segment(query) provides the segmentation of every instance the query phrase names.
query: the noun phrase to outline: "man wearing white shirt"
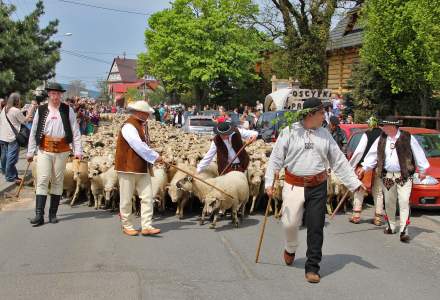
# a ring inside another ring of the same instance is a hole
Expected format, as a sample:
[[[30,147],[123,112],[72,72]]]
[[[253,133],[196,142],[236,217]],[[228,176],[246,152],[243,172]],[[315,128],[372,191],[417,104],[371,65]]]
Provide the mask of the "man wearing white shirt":
[[[72,146],[75,158],[82,159],[82,154],[81,137],[75,113],[67,104],[61,102],[62,93],[65,91],[60,84],[51,81],[46,88],[49,98],[48,103],[43,105],[39,106],[33,120],[28,145],[27,159],[30,163],[38,149],[38,159],[36,165],[38,171],[36,189],[36,216],[30,221],[33,226],[39,226],[44,224],[44,212],[47,195],[49,191],[48,187],[50,181],[50,196],[49,223],[58,223],[56,216],[63,189],[64,172],[66,165],[67,159],[71,151],[70,143]]]
[[[230,122],[221,122],[213,129],[216,134],[211,144],[210,148],[203,158],[199,163],[197,167],[197,172],[199,173],[210,164],[214,157],[217,156],[217,162],[219,175],[223,172],[225,174],[233,170],[238,171],[245,172],[249,163],[249,156],[245,149],[239,153],[238,157],[234,159],[236,155],[243,146],[243,139],[247,140],[248,145],[249,144],[255,141],[258,135],[258,132],[252,130],[248,130],[240,128],[234,128]],[[225,172],[225,169],[232,160],[232,163]]]
[[[392,234],[396,232],[395,216],[396,214],[396,202],[399,201],[400,217],[400,240],[405,243],[409,242],[410,238],[408,234],[409,216],[409,199],[412,188],[412,180],[417,166],[420,180],[426,178],[425,172],[430,166],[425,154],[423,150],[415,138],[405,131],[398,129],[402,122],[394,117],[388,117],[381,122],[383,133],[375,142],[362,163],[363,168],[358,170],[357,174],[361,179],[365,172],[377,167],[377,171],[382,179],[382,187],[384,194],[386,220],[388,222],[387,227],[384,232],[386,234]]]
[[[382,131],[379,127],[377,118],[372,116],[368,120],[369,129],[362,136],[349,162],[353,169],[361,168],[365,158],[374,143],[381,135]],[[372,223],[377,226],[382,226],[383,204],[383,194],[381,186],[381,176],[376,172],[371,171],[371,176],[366,176],[363,180],[366,186],[371,186],[371,192],[374,200],[375,208],[375,216]],[[365,194],[363,191],[354,192],[353,213],[349,221],[355,224],[360,224],[362,207]]]
[[[153,200],[151,178],[153,176],[152,167],[154,163],[159,163],[163,161],[160,155],[150,147],[148,128],[146,124],[149,117],[154,111],[146,101],[137,101],[129,104],[127,108],[131,115],[122,126],[117,141],[115,159],[115,169],[118,173],[120,193],[120,214],[123,233],[133,237],[140,233],[145,236],[160,234],[160,229],[152,227],[153,206]],[[141,233],[134,227],[132,207],[132,198],[136,190],[141,202]]]

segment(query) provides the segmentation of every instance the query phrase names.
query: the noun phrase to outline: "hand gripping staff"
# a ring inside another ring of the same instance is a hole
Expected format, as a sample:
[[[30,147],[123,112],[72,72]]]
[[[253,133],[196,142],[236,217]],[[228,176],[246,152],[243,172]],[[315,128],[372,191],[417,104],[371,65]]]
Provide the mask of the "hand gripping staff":
[[[259,261],[259,256],[263,239],[264,234],[265,230],[266,223],[269,210],[271,204],[272,196],[270,196],[268,200],[267,206],[266,209],[265,214],[260,233],[259,242],[257,247],[255,263],[258,263]],[[278,178],[279,174],[280,173],[276,172],[272,183],[272,191],[275,185],[275,182]]]
[[[228,168],[232,165],[233,162],[245,148],[245,147],[250,144],[247,141],[239,150],[234,157],[229,163],[222,171],[219,176],[225,175],[224,174]]]

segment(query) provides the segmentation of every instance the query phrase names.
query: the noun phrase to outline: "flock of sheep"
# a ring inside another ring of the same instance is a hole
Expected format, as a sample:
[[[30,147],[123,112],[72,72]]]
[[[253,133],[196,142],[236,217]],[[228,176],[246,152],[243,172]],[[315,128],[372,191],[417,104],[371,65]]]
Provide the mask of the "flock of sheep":
[[[234,171],[219,177],[217,166],[215,162],[196,176],[224,191],[223,193],[196,179],[187,174],[196,174],[196,166],[210,147],[211,137],[207,136],[185,133],[179,129],[150,120],[149,125],[149,131],[152,148],[161,153],[164,159],[168,164],[154,166],[154,175],[152,179],[152,187],[156,210],[163,214],[168,200],[176,204],[176,216],[182,220],[186,206],[196,197],[203,208],[199,224],[204,224],[206,215],[215,217],[210,227],[215,228],[218,216],[230,209],[233,223],[237,227],[239,223],[238,214],[243,218],[245,214],[246,207],[250,207],[249,213],[254,213],[256,200],[264,194],[264,175],[266,167],[273,145],[258,140],[246,148],[250,158],[250,164],[246,173]],[[100,125],[94,135],[82,137],[84,160],[69,160],[66,166],[64,180],[64,189],[65,197],[69,198],[71,207],[78,202],[80,195],[85,195],[89,204],[96,209],[108,209],[117,210],[119,198],[117,173],[114,168],[114,158],[116,141],[122,124],[128,116],[117,114],[102,114],[101,119],[108,125]],[[280,180],[276,181],[274,198],[275,208],[275,217],[280,218],[281,193],[283,185],[283,174],[280,174]],[[140,209],[136,196],[133,200],[133,210],[139,215]],[[335,193],[333,186],[329,179],[329,196],[333,197]],[[34,163],[32,170],[35,179],[37,171]],[[176,165],[180,170],[171,166]]]

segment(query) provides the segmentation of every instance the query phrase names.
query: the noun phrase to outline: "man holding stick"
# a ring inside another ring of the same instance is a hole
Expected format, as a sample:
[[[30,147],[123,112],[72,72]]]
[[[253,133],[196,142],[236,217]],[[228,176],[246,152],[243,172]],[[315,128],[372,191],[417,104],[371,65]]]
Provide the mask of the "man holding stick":
[[[285,248],[283,256],[286,264],[292,265],[298,245],[298,237],[299,229],[304,213],[307,230],[307,259],[305,267],[305,279],[312,284],[320,282],[319,266],[322,256],[323,232],[326,208],[327,188],[327,172],[326,167],[328,163],[335,173],[349,190],[353,191],[364,188],[328,130],[321,127],[324,119],[324,110],[322,102],[316,98],[309,98],[304,103],[302,111],[297,112],[299,121],[283,129],[272,151],[265,177],[265,189],[270,198],[274,193],[272,185],[275,173],[285,167],[285,181],[282,193],[283,200],[282,215],[282,222],[285,238]]]
[[[211,163],[211,162],[216,154],[219,174],[225,174],[231,171],[238,171],[245,172],[249,163],[249,156],[244,147],[242,139],[246,139],[248,144],[254,142],[258,136],[258,132],[250,130],[234,128],[230,122],[221,122],[213,129],[216,134],[211,144],[210,148],[203,158],[199,163],[197,167],[197,173],[199,173]]]
[[[131,115],[122,126],[117,142],[115,160],[115,169],[118,174],[120,190],[120,213],[123,233],[130,236],[136,236],[140,233],[145,236],[160,234],[160,229],[152,227],[153,205],[153,200],[151,178],[153,175],[152,165],[163,161],[161,156],[151,148],[146,123],[149,117],[154,111],[146,101],[137,101],[129,104],[127,107]],[[132,206],[132,198],[136,190],[141,202],[141,232],[134,228]]]

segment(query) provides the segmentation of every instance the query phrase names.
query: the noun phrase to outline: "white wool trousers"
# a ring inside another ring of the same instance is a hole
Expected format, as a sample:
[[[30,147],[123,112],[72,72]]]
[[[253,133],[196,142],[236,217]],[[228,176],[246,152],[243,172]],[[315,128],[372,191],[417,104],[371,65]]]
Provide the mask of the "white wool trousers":
[[[383,202],[382,181],[380,177],[376,174],[373,181],[372,188],[372,194],[374,202],[375,208],[375,212],[378,216],[383,214],[383,207],[384,203]],[[354,193],[353,210],[354,211],[361,211],[365,194],[364,193],[363,191],[358,191]]]
[[[132,198],[135,192],[136,191],[140,199],[141,207],[141,225],[142,229],[149,229],[152,227],[153,207],[153,202],[151,178],[149,174],[142,174],[118,172],[120,195],[120,213],[122,225],[125,229],[133,230],[135,229],[134,225],[132,207]]]
[[[283,202],[281,211],[282,215],[281,222],[282,220],[283,229],[285,237],[285,248],[287,252],[291,253],[295,253],[298,246],[299,245],[298,238],[299,229],[301,225],[304,211],[304,201],[305,203],[304,187],[294,186],[291,185],[286,182],[284,182],[282,193]]]
[[[69,152],[55,153],[39,150],[38,152],[36,165],[37,169],[36,195],[47,195],[49,191],[49,182],[50,184],[50,194],[57,195],[62,195],[63,189],[64,172],[66,167],[66,163],[69,156]]]
[[[394,185],[388,190],[382,182],[382,187],[384,195],[384,199],[386,212],[389,220],[389,225],[392,231],[394,232],[396,228],[396,205],[398,200],[399,205],[400,219],[400,230],[401,234],[404,231],[406,223],[409,217],[409,199],[411,194],[412,186],[412,182],[413,181],[409,180],[402,186],[394,182]],[[386,175],[386,178],[390,178],[394,180],[401,177],[401,173],[399,172],[393,173],[389,171]],[[406,226],[406,233],[408,233],[408,226]]]

